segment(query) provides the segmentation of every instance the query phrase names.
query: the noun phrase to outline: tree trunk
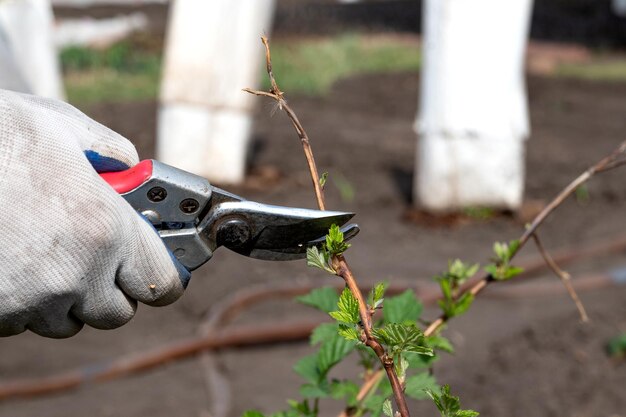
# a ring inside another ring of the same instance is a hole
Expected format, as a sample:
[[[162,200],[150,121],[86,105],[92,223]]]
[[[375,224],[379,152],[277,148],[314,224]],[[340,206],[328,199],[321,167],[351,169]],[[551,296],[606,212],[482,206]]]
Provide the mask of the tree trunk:
[[[208,1],[178,0],[173,3],[169,20],[159,116],[157,152],[158,158],[167,163],[204,176],[217,183],[240,183],[244,180],[246,156],[251,128],[251,113],[253,98],[240,90],[246,87],[255,88],[261,74],[263,50],[259,37],[270,30],[275,0],[214,0]]]
[[[424,0],[424,29],[423,66],[421,82],[420,110],[415,128],[419,136],[415,188],[415,199],[426,209],[434,211],[449,211],[471,206],[517,209],[521,205],[524,185],[524,166],[525,140],[529,133],[529,127],[524,77],[524,60],[533,0]]]

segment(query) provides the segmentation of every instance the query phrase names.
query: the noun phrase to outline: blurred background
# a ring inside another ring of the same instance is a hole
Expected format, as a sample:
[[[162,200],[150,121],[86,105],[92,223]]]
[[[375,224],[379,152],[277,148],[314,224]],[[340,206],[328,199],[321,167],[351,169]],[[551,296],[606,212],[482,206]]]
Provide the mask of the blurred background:
[[[15,33],[28,28],[1,10],[21,0],[0,0],[0,23],[8,49],[0,55],[9,74],[1,87],[60,97],[134,142],[142,159],[154,157],[201,174],[247,198],[266,203],[314,208],[315,201],[300,143],[288,119],[270,101],[245,95],[243,87],[269,89],[260,35],[270,36],[275,77],[309,134],[320,171],[329,173],[326,189],[329,209],[355,211],[362,230],[348,254],[357,278],[365,288],[380,280],[411,288],[427,299],[436,289],[432,277],[445,269],[449,259],[488,263],[493,242],[515,239],[538,211],[567,183],[626,139],[626,2],[618,0],[543,0],[510,2],[468,1],[371,0],[367,1],[301,0],[210,2],[151,0],[52,0],[53,15],[42,14],[51,34],[45,40],[53,52],[44,63],[19,59],[28,51]],[[617,169],[592,180],[550,218],[540,233],[547,248],[561,255],[592,321],[584,326],[558,279],[537,265],[539,253],[529,244],[518,259],[529,271],[514,282],[496,285],[482,293],[466,316],[452,321],[444,333],[455,343],[457,353],[443,357],[434,367],[438,382],[449,384],[464,406],[487,416],[626,416],[626,367],[620,357],[609,354],[607,344],[626,332],[626,229],[624,172]],[[235,417],[251,407],[269,412],[285,408],[285,399],[297,398],[301,379],[290,369],[297,359],[312,351],[306,340],[223,350],[208,357],[191,356],[135,374],[51,395],[0,400],[0,416],[192,416]],[[272,263],[250,260],[223,249],[196,273],[182,300],[165,308],[140,307],[134,321],[112,332],[87,329],[68,340],[47,340],[28,333],[0,341],[0,387],[16,379],[44,377],[80,367],[85,376],[116,358],[134,355],[206,333],[213,314],[244,291],[269,288],[335,285],[339,283],[300,262]],[[226,326],[285,322],[324,317],[288,299],[267,298],[243,308]],[[432,402],[411,403],[414,415],[437,415]],[[33,81],[47,74],[59,86],[43,92]],[[322,416],[336,415],[341,404],[322,402]],[[427,303],[424,319],[437,318],[436,306]],[[338,370],[352,376],[356,368],[349,362]]]

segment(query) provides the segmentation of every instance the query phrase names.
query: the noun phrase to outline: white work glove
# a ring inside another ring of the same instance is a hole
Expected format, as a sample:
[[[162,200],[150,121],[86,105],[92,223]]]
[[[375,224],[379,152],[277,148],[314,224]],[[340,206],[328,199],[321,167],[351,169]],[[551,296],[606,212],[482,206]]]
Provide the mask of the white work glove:
[[[181,296],[191,274],[173,258],[154,229],[130,205],[99,177],[98,172],[122,170],[135,165],[138,159],[134,146],[123,137],[94,121],[66,103],[23,94],[0,90],[0,220],[2,224],[0,242],[0,336],[15,335],[27,329],[44,336],[61,338],[74,335],[86,324],[99,329],[116,328],[128,322],[135,313],[138,301],[151,305],[168,305]]]

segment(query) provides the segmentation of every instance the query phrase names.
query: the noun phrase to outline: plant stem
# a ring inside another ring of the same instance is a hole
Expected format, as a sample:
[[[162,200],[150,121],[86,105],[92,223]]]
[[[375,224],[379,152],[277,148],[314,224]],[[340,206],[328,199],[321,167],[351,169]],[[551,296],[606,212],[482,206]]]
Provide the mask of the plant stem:
[[[396,405],[402,417],[410,417],[403,389],[394,367],[393,358],[388,355],[384,347],[374,337],[372,331],[371,316],[367,304],[343,255],[333,257],[332,262],[337,276],[341,277],[358,302],[360,318],[365,336],[363,342],[375,352],[386,372],[392,388]],[[273,75],[269,42],[265,36],[261,38],[265,47],[267,72],[270,79],[271,87],[269,92],[244,89],[244,91],[255,95],[269,97],[276,101],[280,109],[284,111],[291,121],[302,144],[313,184],[318,206],[321,211],[326,209],[324,194],[319,179],[319,175],[308,136],[297,116],[284,99],[284,94],[280,89]]]
[[[577,294],[571,282],[571,277],[569,273],[561,269],[544,247],[537,233],[533,233],[533,238],[538,249],[546,263],[555,274],[563,283],[580,314],[581,321],[585,323],[589,321],[589,319],[583,304]]]

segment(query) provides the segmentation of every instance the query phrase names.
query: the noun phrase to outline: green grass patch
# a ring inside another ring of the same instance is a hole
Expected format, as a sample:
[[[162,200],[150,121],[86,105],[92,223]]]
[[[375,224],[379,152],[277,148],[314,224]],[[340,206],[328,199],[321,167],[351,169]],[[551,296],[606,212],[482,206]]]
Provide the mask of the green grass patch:
[[[281,88],[288,93],[303,93],[311,95],[321,95],[327,93],[333,84],[340,79],[358,74],[409,71],[418,71],[421,63],[421,54],[417,42],[408,42],[391,37],[369,37],[362,35],[343,35],[338,37],[313,40],[289,41],[282,42],[277,41],[272,44],[272,57],[274,74]],[[264,75],[264,87],[269,88],[269,83]]]
[[[326,93],[337,80],[358,74],[371,73],[384,73],[402,71],[418,71],[421,61],[418,43],[414,40],[388,36],[375,37],[355,34],[319,39],[277,40],[272,43],[272,56],[274,72],[281,88],[289,94],[321,95]],[[127,40],[102,50],[79,47],[66,48],[61,53],[61,60],[69,102],[77,104],[86,104],[103,101],[151,100],[157,98],[161,72],[161,55],[152,48],[145,49]],[[266,89],[270,86],[263,66],[263,82]]]
[[[120,42],[104,50],[100,50],[78,47],[70,47],[61,51],[60,59],[64,74],[64,80],[69,101],[76,104],[86,104],[104,101],[127,101],[155,99],[158,93],[161,70],[161,55],[138,48],[129,42]]]
[[[555,74],[556,76],[582,79],[592,81],[608,81],[619,82],[626,81],[626,58],[615,58],[613,59],[597,59],[591,62],[585,63],[575,63],[562,64],[557,67]]]

